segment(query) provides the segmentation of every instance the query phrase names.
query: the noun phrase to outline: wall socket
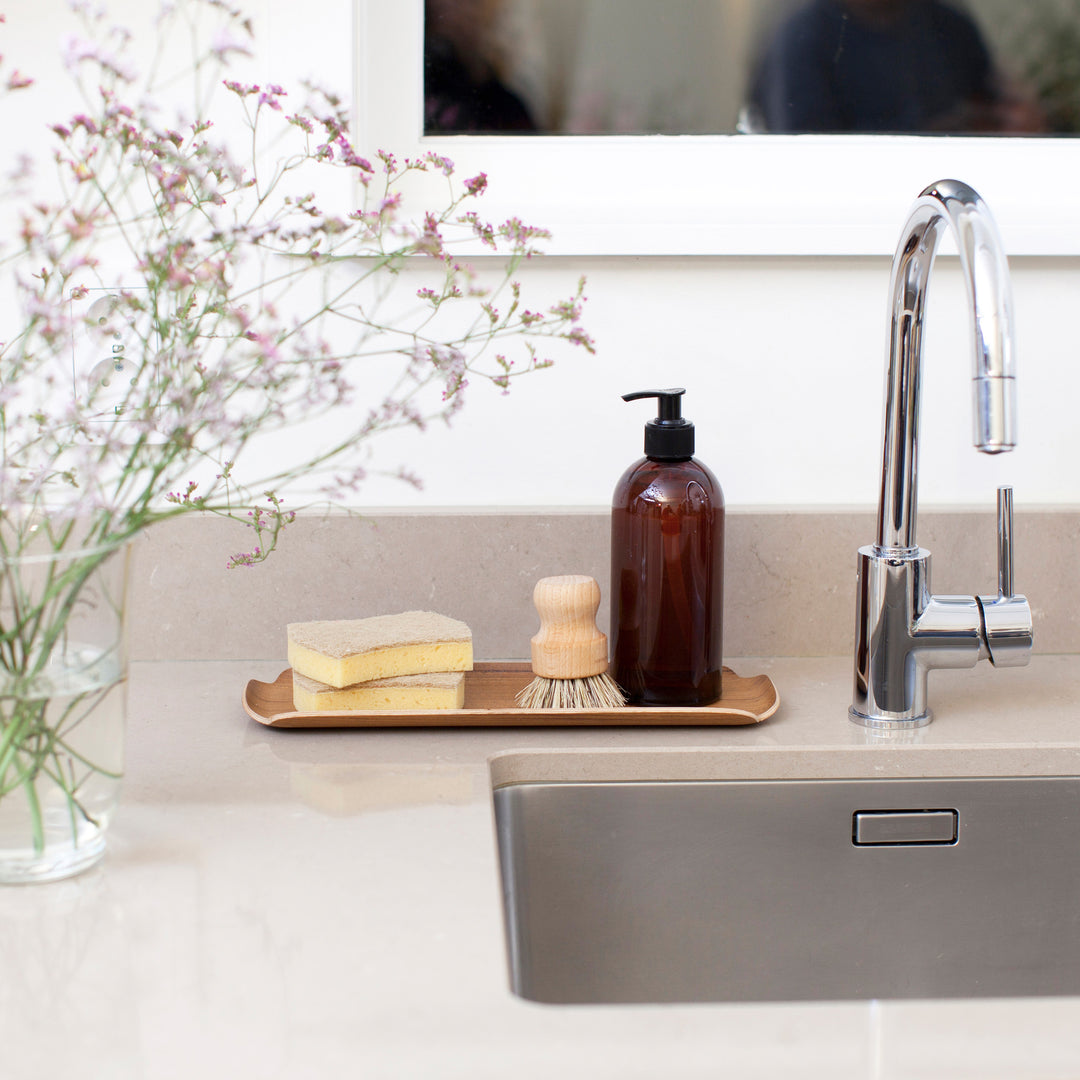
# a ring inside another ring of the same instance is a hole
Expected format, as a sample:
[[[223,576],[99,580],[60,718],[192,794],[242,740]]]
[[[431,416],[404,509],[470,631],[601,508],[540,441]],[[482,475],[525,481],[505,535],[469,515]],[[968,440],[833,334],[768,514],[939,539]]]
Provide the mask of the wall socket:
[[[155,350],[146,348],[151,336],[149,314],[126,303],[123,297],[148,293],[144,286],[131,288],[81,288],[72,290],[70,298],[72,365],[72,390],[76,404],[85,419],[93,422],[114,423],[128,418],[126,399],[143,366],[152,362]]]

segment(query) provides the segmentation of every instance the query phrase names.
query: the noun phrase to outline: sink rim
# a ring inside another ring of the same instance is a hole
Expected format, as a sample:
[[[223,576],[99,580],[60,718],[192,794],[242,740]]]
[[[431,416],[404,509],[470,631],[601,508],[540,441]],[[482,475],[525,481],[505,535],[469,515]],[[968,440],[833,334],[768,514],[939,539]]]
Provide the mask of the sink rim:
[[[528,783],[598,783],[687,781],[837,779],[941,779],[1080,776],[1080,746],[1064,744],[1053,746],[1022,745],[975,747],[959,743],[923,745],[874,736],[873,744],[832,748],[777,746],[770,747],[712,746],[516,748],[497,752],[487,758],[491,790],[510,785]]]

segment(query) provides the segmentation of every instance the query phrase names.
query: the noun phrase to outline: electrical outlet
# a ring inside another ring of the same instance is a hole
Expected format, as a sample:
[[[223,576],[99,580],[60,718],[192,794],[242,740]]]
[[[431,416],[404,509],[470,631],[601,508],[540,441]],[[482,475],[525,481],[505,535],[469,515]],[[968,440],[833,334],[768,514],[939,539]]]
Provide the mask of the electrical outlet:
[[[145,287],[120,289],[82,288],[73,290],[71,295],[72,389],[75,401],[85,419],[96,422],[114,423],[125,419],[126,399],[142,368],[154,351],[146,346],[150,339],[149,316],[124,301],[124,296],[148,292]]]

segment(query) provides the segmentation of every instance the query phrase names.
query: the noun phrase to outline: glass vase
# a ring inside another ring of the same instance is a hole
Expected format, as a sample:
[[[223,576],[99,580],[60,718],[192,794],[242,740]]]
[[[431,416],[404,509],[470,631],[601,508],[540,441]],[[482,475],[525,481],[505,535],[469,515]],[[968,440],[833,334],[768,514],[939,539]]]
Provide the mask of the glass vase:
[[[69,877],[94,865],[104,854],[106,833],[118,799],[123,769],[128,659],[125,615],[129,545],[63,546],[34,554],[0,555],[0,884],[44,882]]]

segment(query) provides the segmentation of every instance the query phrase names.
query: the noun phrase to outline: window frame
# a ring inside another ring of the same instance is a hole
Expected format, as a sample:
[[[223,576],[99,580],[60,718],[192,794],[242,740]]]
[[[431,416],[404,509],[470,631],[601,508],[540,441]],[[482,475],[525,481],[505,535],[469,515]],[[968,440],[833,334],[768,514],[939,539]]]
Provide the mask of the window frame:
[[[488,173],[484,211],[493,221],[512,216],[553,231],[549,254],[580,256],[776,256],[891,255],[905,210],[926,185],[947,177],[963,180],[979,191],[993,213],[1011,256],[1074,256],[1080,254],[1080,199],[1071,197],[1080,173],[1080,137],[1007,137],[803,135],[629,136],[423,136],[422,0],[353,0],[354,81],[358,144],[370,153],[383,148],[405,158],[433,151],[454,160],[460,176]]]

